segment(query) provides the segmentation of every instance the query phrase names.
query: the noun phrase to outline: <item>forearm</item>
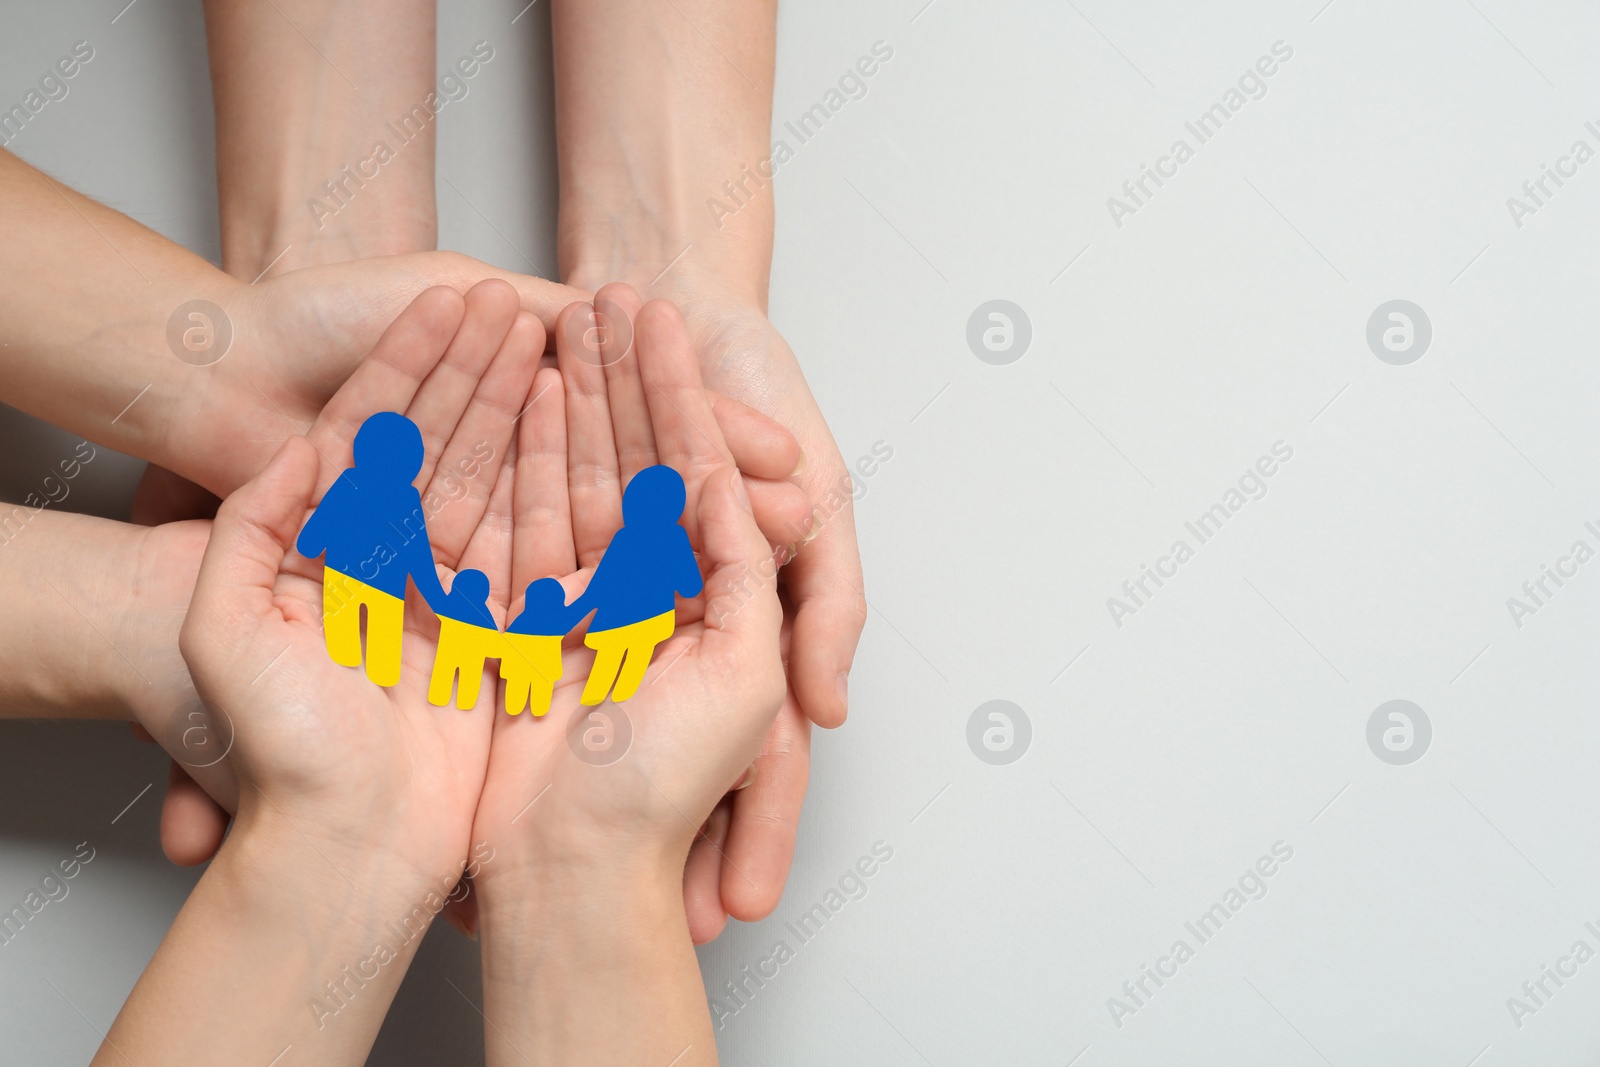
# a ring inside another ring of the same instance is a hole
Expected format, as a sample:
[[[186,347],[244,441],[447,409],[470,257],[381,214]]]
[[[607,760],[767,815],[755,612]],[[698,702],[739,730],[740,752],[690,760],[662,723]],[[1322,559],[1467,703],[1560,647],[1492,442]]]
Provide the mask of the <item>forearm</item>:
[[[131,219],[73,191],[6,151],[0,155],[0,280],[0,400],[97,443],[166,465],[165,429],[202,371],[177,356],[180,349],[169,345],[169,321],[188,301],[207,300],[226,309],[239,286],[204,260]],[[179,345],[192,321],[178,316]]]
[[[139,531],[122,524],[38,507],[0,503],[0,603],[8,604],[8,618],[0,633],[0,718],[128,718],[131,713],[125,694],[139,669],[117,649],[117,619],[113,618],[104,597],[118,570],[111,562],[128,556]]]
[[[434,187],[434,118],[435,10],[434,0],[391,0],[382,4],[359,2],[206,0],[206,22],[217,123],[217,162],[224,270],[248,282],[261,274],[380,255],[429,250],[437,244]]]
[[[557,0],[553,9],[560,195],[558,249],[563,277],[587,287],[618,279],[647,290],[666,269],[705,279],[764,309],[772,246],[772,188],[769,158],[776,5],[772,0]]]
[[[112,1026],[95,1063],[268,1064],[294,1049],[287,1062],[362,1064],[434,912],[437,890],[375,849],[359,855],[314,844],[279,816],[258,812],[241,820],[185,905]]]
[[[632,1063],[697,1067],[718,1062],[708,1008],[683,908],[681,859],[674,870],[671,863],[650,864],[634,871],[611,861],[590,869],[541,862],[526,879],[502,869],[480,892],[480,932],[483,960],[487,1061],[490,1065]]]

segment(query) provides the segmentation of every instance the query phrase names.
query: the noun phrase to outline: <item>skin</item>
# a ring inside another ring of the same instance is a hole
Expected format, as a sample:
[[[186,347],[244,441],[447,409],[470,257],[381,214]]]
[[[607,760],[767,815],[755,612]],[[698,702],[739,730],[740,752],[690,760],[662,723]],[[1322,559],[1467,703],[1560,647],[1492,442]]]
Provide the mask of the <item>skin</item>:
[[[145,735],[164,744],[177,760],[163,817],[163,845],[175,861],[203,862],[215,852],[239,794],[228,764],[216,762],[227,728],[206,718],[176,645],[210,527],[206,520],[179,521],[146,528],[52,510],[0,509],[0,591],[7,603],[35,605],[29,625],[0,628],[0,660],[14,665],[0,684],[0,714],[9,717],[98,717],[131,719]],[[480,462],[485,447],[492,457],[508,457],[514,417],[506,398],[524,396],[544,345],[543,325],[519,306],[519,294],[507,283],[489,279],[461,295],[445,286],[423,292],[384,332],[369,355],[318,415],[306,436],[323,460],[318,488],[327,486],[349,462],[348,443],[365,416],[377,410],[402,410],[424,430],[425,462],[417,483],[424,497],[445,502],[428,522],[435,557],[455,558],[488,502],[498,464]],[[775,527],[791,520],[803,503],[794,487],[770,477],[794,464],[794,440],[768,419],[723,398],[707,398],[734,442],[730,455],[766,487],[762,521]],[[538,333],[538,344],[518,348],[515,363],[496,353],[512,328]]]
[[[579,760],[565,742],[588,657],[576,654],[547,717],[497,715],[498,686],[487,685],[471,713],[435,709],[424,699],[437,625],[414,594],[408,604],[405,673],[394,689],[381,689],[327,659],[320,628],[321,568],[290,549],[333,464],[346,463],[354,426],[320,445],[294,437],[260,475],[224,503],[211,534],[180,645],[202,696],[228,713],[236,734],[228,760],[239,786],[239,820],[119,1014],[95,1062],[269,1062],[289,1046],[321,1063],[362,1061],[421,938],[397,939],[390,924],[435,913],[463,870],[481,889],[488,1061],[716,1063],[715,1042],[677,886],[696,829],[759,747],[785,697],[771,551],[720,432],[675,308],[657,303],[640,312],[640,394],[653,424],[652,446],[686,478],[688,523],[707,572],[704,595],[684,604],[679,627],[625,713],[636,726],[629,752],[605,768]],[[517,429],[517,452],[493,467],[490,492],[446,509],[434,545],[442,576],[471,565],[489,576],[491,612],[504,621],[508,591],[550,572],[580,591],[573,473],[605,464],[596,408],[572,408],[550,369],[520,391],[530,412]],[[485,377],[531,373],[541,327],[514,307],[434,289],[402,317],[434,345],[414,345],[412,374],[370,373],[368,401],[408,412],[441,447],[432,478],[458,446],[497,426],[512,433],[508,412],[475,411],[477,393],[456,391],[443,363],[493,348]],[[347,964],[363,979],[335,1013],[307,1009],[328,982],[348,979]],[[424,363],[434,367],[417,389],[408,386]],[[542,805],[526,820],[530,788]],[[372,965],[377,944],[394,954]]]
[[[558,361],[568,388],[564,413],[552,392],[520,431],[514,499],[513,589],[545,576],[563,577],[579,592],[598,556],[594,543],[620,526],[620,471],[658,461],[683,474],[687,492],[684,523],[702,558],[706,588],[700,597],[680,603],[678,630],[655,653],[645,684],[625,705],[591,709],[607,718],[586,720],[578,702],[592,656],[573,641],[547,717],[499,715],[473,836],[493,846],[497,860],[475,879],[481,917],[488,1063],[716,1063],[715,1044],[680,894],[694,886],[690,850],[715,847],[703,825],[759,751],[785,699],[775,565],[703,391],[695,354],[677,309],[657,301],[636,314],[637,374],[603,371],[575,356],[558,331]],[[577,759],[568,736],[623,715],[630,724],[631,742],[623,756],[602,766]],[[617,303],[638,305],[633,293],[617,291]]]
[[[718,229],[704,212],[703,200],[767,151],[775,32],[773,3],[674,6],[673,1],[603,0],[554,6],[561,197],[559,241],[563,277],[591,288],[619,279],[680,302],[707,380],[792,430],[803,449],[793,473],[812,505],[780,527],[762,522],[786,567],[790,678],[797,698],[786,703],[750,775],[712,823],[738,869],[703,845],[691,859],[684,895],[697,942],[715,938],[731,915],[752,921],[772,912],[786,882],[809,771],[809,721],[836,727],[845,718],[847,673],[866,613],[851,508],[843,463],[792,353],[764,316],[773,232],[770,185]],[[236,0],[208,0],[207,22],[217,114],[224,264],[241,279],[356,253],[426,251],[435,241],[432,133],[408,145],[334,217],[314,226],[305,199],[346,164],[365,155],[377,130],[433,91],[433,6],[411,0],[379,9],[352,3],[280,3],[281,14]],[[154,473],[139,494],[161,518],[191,517],[215,503]],[[173,827],[194,823],[201,845],[220,834],[220,816],[180,787],[169,796]],[[766,486],[750,483],[758,517],[766,518]],[[694,248],[660,279],[661,269],[691,241]],[[822,503],[827,521],[810,520]]]
[[[766,319],[773,213],[771,184],[746,183],[737,212],[717,218],[706,208],[709,198],[728,199],[723,187],[769,155],[776,4],[770,0],[736,3],[694,0],[555,0],[553,8],[558,146],[561,186],[558,250],[563,280],[581,287],[628,281],[646,297],[666,297],[681,308],[708,387],[743,400],[788,427],[800,442],[806,464],[796,478],[821,517],[788,530],[783,584],[786,603],[787,662],[791,693],[757,762],[754,783],[739,793],[713,828],[726,827],[726,863],[707,841],[689,861],[694,877],[717,880],[694,895],[691,918],[698,940],[714,936],[730,915],[750,921],[766,916],[776,906],[785,883],[809,771],[809,724],[837,727],[847,715],[848,671],[867,614],[846,468],[791,349]]]
[[[238,786],[238,824],[185,907],[113,1026],[98,1060],[153,1062],[269,1062],[289,1043],[320,1050],[316,1058],[355,1062],[365,1055],[420,937],[408,941],[333,1024],[322,1026],[307,1005],[324,976],[337,981],[341,965],[369,956],[388,923],[453,887],[469,852],[468,837],[487,761],[493,707],[491,686],[471,714],[439,714],[425,699],[436,622],[414,591],[407,602],[406,659],[400,683],[389,690],[372,686],[362,672],[340,668],[327,656],[320,628],[322,566],[290,551],[312,505],[348,460],[354,427],[330,424],[323,442],[292,437],[264,472],[224,503],[213,528],[179,645],[202,697],[231,721],[235,738],[227,762]],[[501,460],[484,465],[485,493],[470,493],[437,513],[431,537],[443,579],[467,565],[506,579],[510,547],[505,514],[512,470],[504,448],[512,432],[504,397],[526,398],[544,336],[542,326],[492,283],[462,297],[447,289],[429,290],[397,321],[395,335],[406,339],[383,361],[364,364],[367,406],[353,422],[376,410],[401,410],[419,424],[427,447],[419,483],[431,487],[454,455],[489,434]],[[451,364],[474,368],[501,387],[494,395],[463,388]],[[221,984],[211,977],[223,966],[235,979]]]

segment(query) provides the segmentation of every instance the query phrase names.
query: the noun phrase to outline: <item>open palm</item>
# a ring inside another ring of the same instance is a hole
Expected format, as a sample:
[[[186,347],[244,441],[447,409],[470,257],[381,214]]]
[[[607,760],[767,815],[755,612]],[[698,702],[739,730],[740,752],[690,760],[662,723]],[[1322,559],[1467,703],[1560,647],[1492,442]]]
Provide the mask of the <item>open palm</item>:
[[[570,596],[581,591],[611,534],[621,525],[621,489],[636,471],[657,462],[673,467],[686,481],[685,522],[706,574],[705,591],[693,600],[679,602],[677,633],[659,646],[640,690],[624,704],[579,705],[591,655],[571,638],[549,716],[497,715],[490,762],[473,834],[505,857],[479,875],[482,883],[570,847],[589,848],[596,833],[680,842],[686,854],[713,808],[757,754],[785,694],[774,559],[704,391],[695,355],[676,309],[662,302],[638,310],[637,297],[616,287],[609,294],[623,314],[636,315],[632,352],[590,363],[568,344],[564,319],[557,327],[559,372],[542,371],[532,415],[521,427],[515,489],[514,590],[544,576],[563,578]],[[746,474],[777,476],[783,471],[741,459]],[[690,895],[690,921],[695,922],[696,900]]]

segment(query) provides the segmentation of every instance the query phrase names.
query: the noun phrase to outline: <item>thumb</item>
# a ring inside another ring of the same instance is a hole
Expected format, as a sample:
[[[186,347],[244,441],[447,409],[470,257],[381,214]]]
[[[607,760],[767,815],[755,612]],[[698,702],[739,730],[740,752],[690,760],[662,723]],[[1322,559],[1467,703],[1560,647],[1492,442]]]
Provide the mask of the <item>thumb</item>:
[[[279,571],[309,505],[318,469],[317,453],[303,437],[289,437],[263,471],[229,497],[219,509],[201,565],[191,605],[181,638],[186,657],[197,639],[206,640],[221,634],[251,632],[239,625],[266,617],[273,609],[273,591]]]
[[[781,665],[779,638],[782,613],[777,594],[776,571],[772,550],[756,523],[741,474],[730,467],[705,479],[698,510],[699,530],[709,571],[705,584],[706,605],[704,642],[708,652],[719,655],[769,655]]]

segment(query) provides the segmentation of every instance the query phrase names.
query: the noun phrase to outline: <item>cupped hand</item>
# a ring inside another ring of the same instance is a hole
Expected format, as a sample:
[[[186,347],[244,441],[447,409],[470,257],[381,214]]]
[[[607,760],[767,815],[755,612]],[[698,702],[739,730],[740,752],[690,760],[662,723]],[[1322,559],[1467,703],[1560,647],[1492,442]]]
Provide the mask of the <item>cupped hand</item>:
[[[359,847],[380,823],[388,842],[420,875],[436,878],[459,872],[486,765],[496,687],[485,686],[471,711],[436,708],[426,699],[439,625],[415,591],[408,597],[401,678],[391,689],[374,686],[361,671],[338,666],[328,656],[322,631],[322,565],[293,553],[292,544],[314,501],[349,463],[354,431],[369,413],[402,410],[422,431],[425,456],[419,480],[432,550],[443,577],[470,566],[490,576],[490,609],[503,619],[511,550],[507,527],[513,471],[506,450],[544,344],[544,329],[503,282],[486,282],[461,295],[444,287],[425,291],[396,319],[351,383],[355,398],[318,422],[316,434],[287,441],[263,473],[227,500],[218,512],[180,644],[202,699],[230,723],[234,736],[228,761],[238,778],[240,819],[267,807],[318,845]]]
[[[691,855],[685,888],[697,941],[717,935],[729,915],[751,922],[767,916],[778,904],[788,875],[809,775],[811,724],[837,728],[848,714],[848,675],[867,612],[854,520],[852,479],[790,347],[751,298],[686,268],[687,264],[668,273],[655,290],[680,306],[708,389],[742,401],[790,429],[801,445],[803,468],[792,478],[808,496],[808,515],[773,541],[785,544],[787,563],[779,576],[785,602],[785,644],[790,691],[753,768],[753,776],[719,806]],[[573,277],[580,285],[595,279],[580,270]]]
[[[476,878],[486,903],[502,892],[515,893],[523,876],[538,865],[604,862],[642,856],[681,868],[707,817],[757,754],[785,697],[775,561],[743,479],[736,473],[701,381],[680,315],[669,303],[657,302],[639,310],[633,333],[638,359],[595,366],[577,358],[557,332],[561,378],[546,370],[535,384],[535,406],[521,428],[514,495],[513,590],[545,576],[565,579],[570,599],[588,580],[580,567],[620,524],[621,473],[660,461],[683,474],[688,495],[684,518],[705,572],[705,590],[692,601],[680,601],[676,634],[657,648],[644,682],[627,703],[585,708],[578,702],[593,657],[571,638],[551,710],[545,717],[499,714],[473,835],[494,847],[496,858]],[[631,294],[618,291],[618,304],[626,308]]]
[[[496,279],[548,330],[560,309],[587,294],[566,286],[505,271],[453,252],[425,252],[304,268],[249,285],[231,281],[211,296],[227,320],[216,325],[215,336],[230,335],[229,347],[211,364],[184,369],[193,379],[193,401],[165,427],[164,453],[173,472],[222,497],[253,476],[287,437],[306,433],[326,404],[415,297],[433,287],[446,287],[462,295],[483,280]],[[192,516],[196,501],[191,491],[176,491],[162,475],[152,474],[141,495],[143,516],[159,521]]]

